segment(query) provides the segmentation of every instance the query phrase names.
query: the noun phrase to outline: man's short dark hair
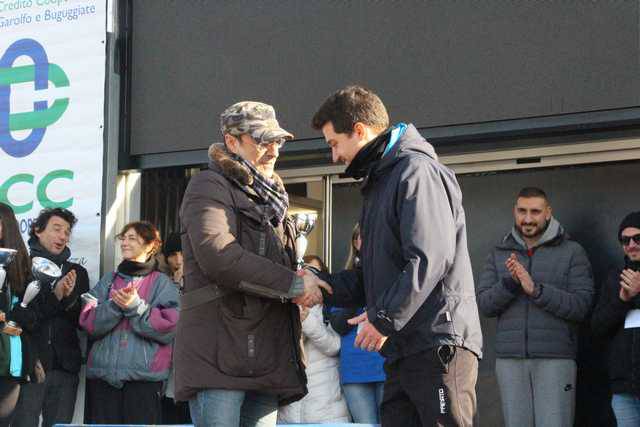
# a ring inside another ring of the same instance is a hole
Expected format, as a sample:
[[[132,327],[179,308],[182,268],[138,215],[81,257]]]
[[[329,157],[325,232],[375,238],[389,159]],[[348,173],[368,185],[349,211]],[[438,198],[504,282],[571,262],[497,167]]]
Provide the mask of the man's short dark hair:
[[[351,134],[356,123],[360,122],[376,130],[381,131],[389,127],[389,117],[386,109],[380,98],[373,92],[361,86],[349,86],[336,92],[325,101],[313,117],[312,122],[312,127],[317,130],[321,130],[326,123],[331,122],[336,133],[344,133]]]
[[[41,233],[46,227],[50,219],[54,216],[60,217],[70,225],[71,230],[77,222],[77,219],[71,211],[63,208],[46,208],[41,210],[38,216],[30,226],[29,236],[35,239],[38,239],[36,232]]]
[[[533,197],[541,198],[548,202],[548,198],[546,193],[541,189],[536,187],[525,187],[520,190],[518,194],[516,199],[519,198],[535,198]]]

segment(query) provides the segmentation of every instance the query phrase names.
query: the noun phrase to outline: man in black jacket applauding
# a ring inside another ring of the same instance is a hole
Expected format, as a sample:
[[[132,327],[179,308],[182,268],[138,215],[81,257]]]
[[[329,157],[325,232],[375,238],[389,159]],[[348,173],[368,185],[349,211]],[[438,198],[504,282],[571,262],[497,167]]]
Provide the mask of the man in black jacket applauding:
[[[69,261],[71,254],[68,245],[72,229],[77,220],[73,213],[68,210],[60,208],[49,208],[43,210],[32,224],[28,243],[31,257],[43,257],[52,261],[62,269],[62,277],[54,284],[53,289],[43,287],[37,297],[42,316],[38,334],[36,338],[38,358],[37,369],[44,372],[44,382],[28,384],[22,388],[15,416],[14,427],[38,427],[40,412],[43,416],[43,427],[49,427],[57,423],[70,423],[74,412],[81,360],[81,352],[77,332],[79,315],[81,306],[80,295],[89,290],[89,281],[86,269],[78,264]]]
[[[640,425],[640,299],[638,295],[640,291],[640,211],[626,215],[619,228],[618,238],[625,255],[625,267],[612,270],[602,288],[601,294],[592,318],[592,329],[597,336],[610,340],[608,347],[608,372],[611,389],[613,393],[612,406],[619,427]]]

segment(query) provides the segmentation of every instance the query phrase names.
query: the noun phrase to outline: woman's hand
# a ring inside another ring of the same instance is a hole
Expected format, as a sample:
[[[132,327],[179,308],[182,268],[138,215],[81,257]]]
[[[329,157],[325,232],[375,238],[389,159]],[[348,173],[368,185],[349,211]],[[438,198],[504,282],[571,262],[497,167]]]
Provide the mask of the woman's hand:
[[[112,296],[112,300],[121,308],[126,309],[133,305],[137,301],[139,297],[137,290],[131,283],[125,287],[121,289],[114,291]]]

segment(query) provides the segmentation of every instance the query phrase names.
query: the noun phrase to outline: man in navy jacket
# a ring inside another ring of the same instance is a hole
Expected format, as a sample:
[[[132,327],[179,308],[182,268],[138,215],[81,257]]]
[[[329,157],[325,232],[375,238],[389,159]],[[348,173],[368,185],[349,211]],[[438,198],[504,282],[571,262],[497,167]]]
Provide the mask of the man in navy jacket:
[[[466,236],[465,219],[460,189],[453,172],[439,162],[432,146],[424,140],[414,126],[401,123],[390,127],[387,111],[379,97],[363,87],[351,86],[337,92],[327,99],[313,118],[313,127],[322,132],[331,149],[333,161],[347,164],[346,176],[362,180],[363,208],[360,221],[363,244],[361,249],[362,265],[360,270],[347,270],[331,275],[321,275],[333,288],[333,295],[323,294],[329,304],[345,307],[367,307],[366,312],[349,322],[361,325],[355,344],[370,351],[380,351],[386,359],[385,369],[387,374],[381,412],[382,426],[423,426],[444,425],[468,426],[473,424],[476,410],[475,389],[478,359],[481,355],[482,339]]]

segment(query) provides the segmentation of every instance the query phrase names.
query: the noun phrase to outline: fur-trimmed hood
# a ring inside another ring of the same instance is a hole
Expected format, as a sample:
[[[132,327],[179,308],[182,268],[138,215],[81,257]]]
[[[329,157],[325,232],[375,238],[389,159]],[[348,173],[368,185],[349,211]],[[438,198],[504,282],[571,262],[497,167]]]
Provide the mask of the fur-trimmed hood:
[[[229,152],[223,143],[214,143],[209,147],[208,152],[210,163],[218,166],[224,175],[236,181],[242,185],[251,186],[253,183],[253,177],[249,169],[241,163],[231,157]],[[284,185],[282,180],[275,172],[271,178],[280,189],[284,190]]]

